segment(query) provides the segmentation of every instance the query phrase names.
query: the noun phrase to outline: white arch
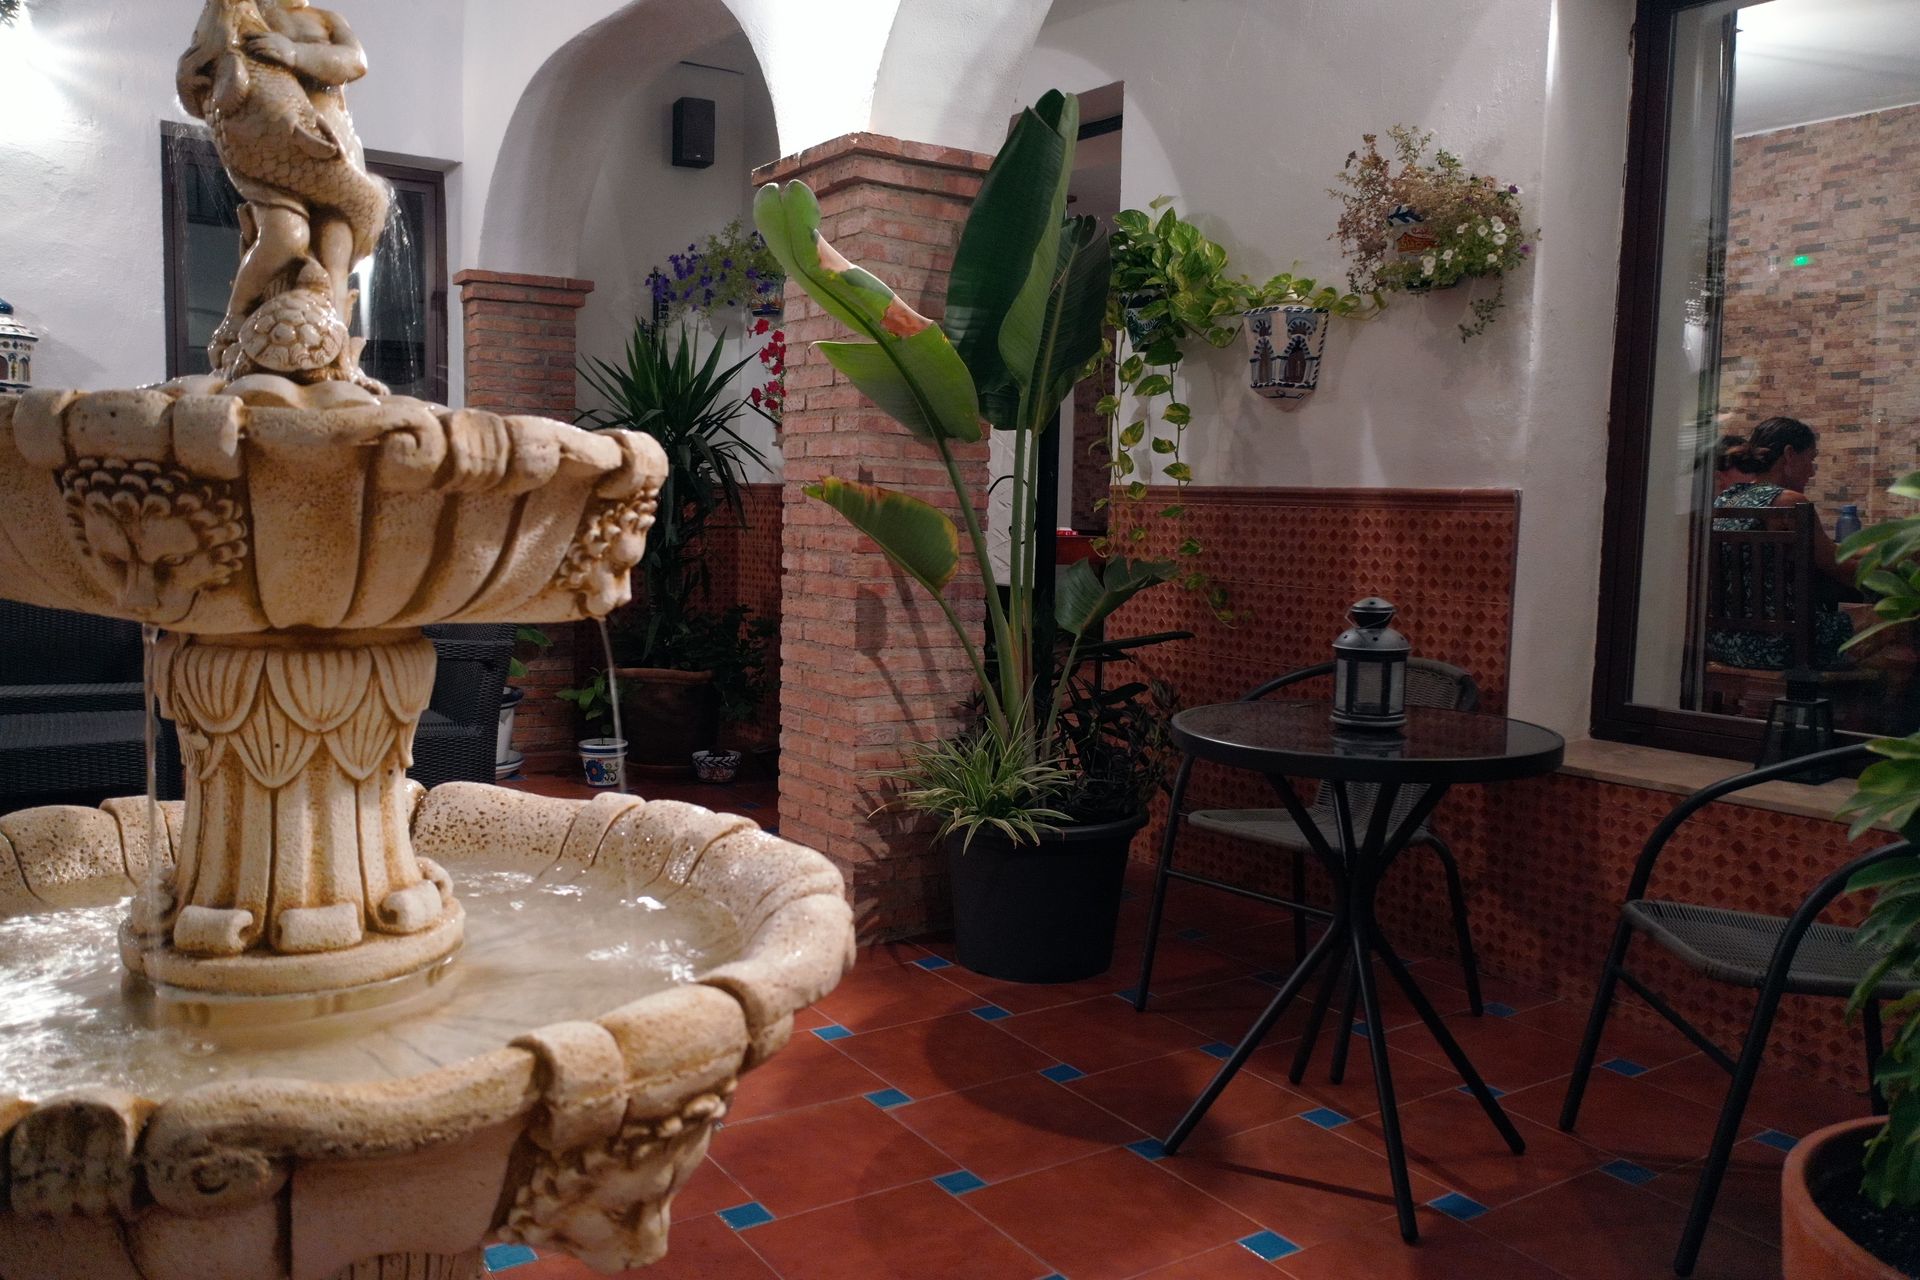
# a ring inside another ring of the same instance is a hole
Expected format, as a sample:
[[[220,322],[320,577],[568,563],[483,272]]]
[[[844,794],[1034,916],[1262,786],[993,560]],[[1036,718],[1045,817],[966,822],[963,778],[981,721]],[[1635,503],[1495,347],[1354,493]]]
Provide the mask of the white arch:
[[[883,135],[992,153],[1004,139],[1024,69],[1054,0],[972,0],[964,5],[945,0],[902,0],[879,65],[868,129]]]

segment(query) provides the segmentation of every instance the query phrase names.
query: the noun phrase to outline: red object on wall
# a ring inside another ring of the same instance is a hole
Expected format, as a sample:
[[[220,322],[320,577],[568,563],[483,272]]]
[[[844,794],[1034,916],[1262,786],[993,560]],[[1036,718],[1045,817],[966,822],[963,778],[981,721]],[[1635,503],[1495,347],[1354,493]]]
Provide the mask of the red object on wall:
[[[1055,556],[1056,567],[1063,568],[1095,556],[1093,535],[1085,534],[1064,530],[1056,531]]]

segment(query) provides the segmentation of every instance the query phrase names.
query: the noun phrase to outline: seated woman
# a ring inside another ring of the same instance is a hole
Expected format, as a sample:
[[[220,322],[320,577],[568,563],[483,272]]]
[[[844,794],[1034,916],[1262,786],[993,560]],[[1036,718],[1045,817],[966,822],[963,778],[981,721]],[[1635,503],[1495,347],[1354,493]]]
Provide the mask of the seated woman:
[[[1810,426],[1793,418],[1775,417],[1760,423],[1742,443],[1727,442],[1721,456],[1738,478],[1719,492],[1714,501],[1714,511],[1789,507],[1810,501],[1803,491],[1817,471],[1818,436]],[[1837,562],[1834,542],[1816,520],[1814,532],[1813,567],[1815,581],[1813,663],[1819,669],[1837,669],[1849,665],[1839,651],[1853,633],[1852,624],[1838,604],[1852,593],[1852,573]],[[1787,636],[1711,631],[1707,635],[1707,657],[1714,662],[1751,669],[1785,670],[1792,665],[1792,644]],[[1713,520],[1715,531],[1748,531],[1760,527],[1760,521],[1724,515]],[[1764,589],[1770,594],[1778,588],[1768,583]]]

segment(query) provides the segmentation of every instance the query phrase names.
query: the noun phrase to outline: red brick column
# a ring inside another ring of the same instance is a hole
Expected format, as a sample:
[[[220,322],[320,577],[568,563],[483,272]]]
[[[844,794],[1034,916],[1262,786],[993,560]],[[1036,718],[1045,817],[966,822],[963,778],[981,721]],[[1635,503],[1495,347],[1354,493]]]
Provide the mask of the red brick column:
[[[944,469],[933,451],[874,408],[810,346],[816,340],[847,336],[802,291],[788,285],[785,326],[790,342],[782,439],[784,462],[780,823],[781,835],[825,852],[847,875],[863,939],[906,936],[941,923],[948,909],[944,864],[925,823],[894,814],[871,816],[889,792],[871,773],[899,764],[906,745],[954,732],[973,683],[970,668],[939,610],[865,538],[802,490],[829,473],[925,497],[959,518]],[[885,278],[915,310],[939,318],[957,238],[990,156],[858,133],[844,136],[756,171],[756,182],[805,180],[821,201],[824,234],[844,255]],[[983,629],[984,602],[970,558],[947,594],[975,634]],[[985,443],[964,450],[963,469],[982,509],[987,478]]]
[[[468,407],[573,420],[575,408],[576,316],[594,285],[589,281],[468,269],[453,277],[461,292],[464,326],[466,403]],[[530,674],[517,682],[528,691],[515,719],[515,746],[526,754],[528,771],[573,770],[577,734],[572,708],[553,695],[576,681],[576,652],[585,642],[572,625],[545,628],[554,643],[549,650],[523,654]]]
[[[545,415],[571,422],[575,409],[577,313],[594,287],[590,281],[469,269],[455,275],[454,284],[460,288],[464,323],[466,402],[470,408]]]

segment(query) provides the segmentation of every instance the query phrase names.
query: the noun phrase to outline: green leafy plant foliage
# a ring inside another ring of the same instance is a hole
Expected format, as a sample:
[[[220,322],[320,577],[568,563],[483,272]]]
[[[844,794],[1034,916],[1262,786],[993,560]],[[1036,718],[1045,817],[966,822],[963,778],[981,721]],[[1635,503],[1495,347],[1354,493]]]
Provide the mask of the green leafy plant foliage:
[[[1069,638],[1064,671],[1074,671],[1087,629],[1123,597],[1172,575],[1172,566],[1119,561],[1069,593],[1077,604],[1037,627],[1034,615],[1039,438],[1068,392],[1098,353],[1112,267],[1109,243],[1094,219],[1066,217],[1066,196],[1079,120],[1076,99],[1053,91],[1021,114],[973,203],[951,270],[943,322],[936,324],[915,312],[876,276],[844,259],[821,235],[819,203],[805,184],[769,185],[755,197],[755,222],[786,274],[861,340],[817,344],[824,357],[938,456],[951,483],[961,525],[921,498],[831,476],[808,489],[867,535],[939,604],[975,673],[982,721],[962,735],[921,748],[888,775],[897,785],[896,805],[940,816],[942,833],[994,830],[1027,844],[1067,813],[1055,803],[1076,784],[1072,751],[1059,735],[1067,681],[1037,682],[1038,668],[1054,671],[1053,629]],[[966,484],[953,446],[980,440],[982,419],[1013,437],[1008,595],[986,592],[992,664],[948,597],[963,556],[970,551],[982,582],[994,581],[993,563],[977,512],[984,503]]]
[[[1920,1207],[1920,993],[1898,999],[1883,1012],[1888,1026],[1898,1027],[1879,1068],[1878,1079],[1890,1107],[1887,1125],[1867,1146],[1864,1192],[1876,1204]],[[1905,856],[1872,867],[1855,878],[1849,889],[1876,894],[1873,906],[1860,929],[1859,944],[1885,953],[1855,991],[1851,1007],[1857,1013],[1888,974],[1920,978],[1920,856]],[[1841,557],[1859,559],[1859,583],[1879,596],[1877,623],[1850,642],[1856,644],[1878,631],[1920,618],[1920,514],[1879,524],[1850,537],[1840,548]],[[1908,737],[1875,741],[1871,749],[1883,758],[1862,772],[1856,794],[1843,811],[1854,818],[1853,833],[1857,838],[1876,825],[1893,826],[1907,841],[1920,841],[1920,732]],[[1920,471],[1892,485],[1894,495],[1920,500]]]
[[[509,658],[508,679],[523,679],[530,673],[520,653],[526,650],[544,651],[555,643],[541,628],[521,624],[515,628],[514,651]]]
[[[13,25],[17,17],[23,8],[22,0],[0,0],[0,25]]]
[[[1485,331],[1504,304],[1504,276],[1528,260],[1539,232],[1526,230],[1519,186],[1470,172],[1456,155],[1441,148],[1425,159],[1433,135],[1397,124],[1388,131],[1400,168],[1379,152],[1377,135],[1364,135],[1362,149],[1351,152],[1332,192],[1342,207],[1334,237],[1350,260],[1349,283],[1357,293],[1374,294],[1442,288],[1473,278],[1492,277],[1499,283],[1493,296],[1472,301],[1473,322],[1459,326],[1463,342]],[[1414,235],[1417,249],[1401,252],[1402,236]]]
[[[590,737],[611,737],[613,725],[613,707],[608,676],[604,670],[595,670],[591,679],[583,686],[558,690],[555,696],[574,705],[587,725]]]

